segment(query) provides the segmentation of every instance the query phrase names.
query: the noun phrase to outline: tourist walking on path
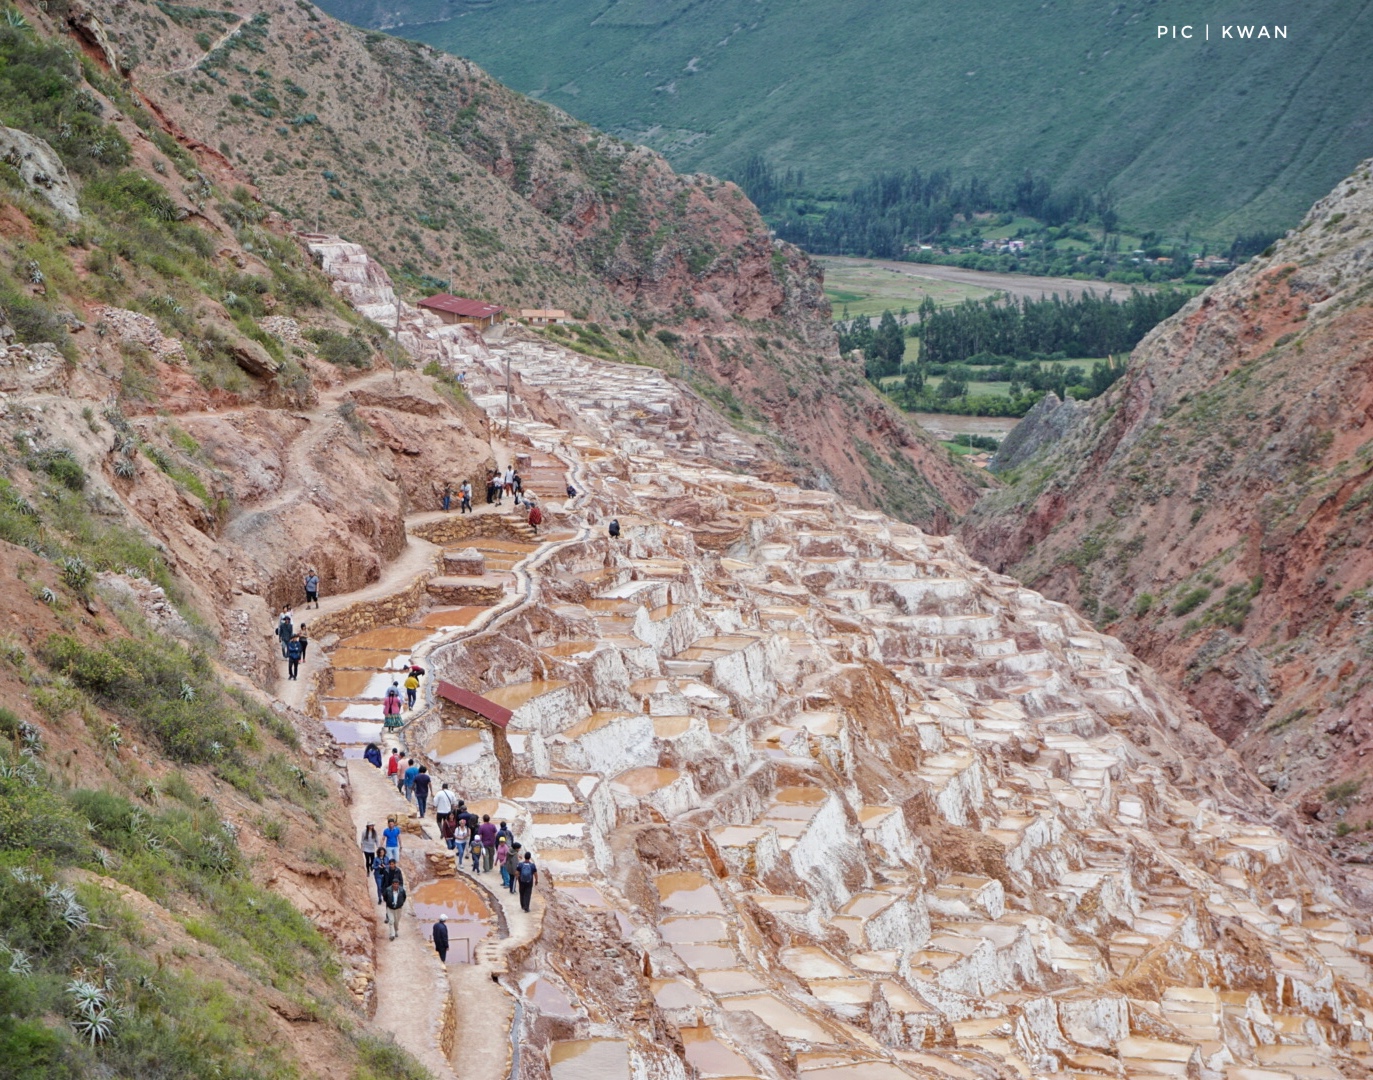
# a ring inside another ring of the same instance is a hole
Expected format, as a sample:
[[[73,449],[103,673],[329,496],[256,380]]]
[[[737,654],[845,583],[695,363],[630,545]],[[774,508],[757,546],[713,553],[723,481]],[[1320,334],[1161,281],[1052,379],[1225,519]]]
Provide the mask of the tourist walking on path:
[[[521,909],[529,913],[533,890],[537,883],[537,866],[533,863],[531,854],[526,852],[518,867],[518,886]]]
[[[364,759],[378,769],[382,768],[383,763],[380,748],[374,743],[369,743],[364,752]]]
[[[472,513],[472,486],[470,480],[464,480],[461,487],[461,494],[460,513]]]
[[[384,857],[379,856],[374,859],[372,874],[375,883],[378,905],[384,901],[384,890],[387,873],[386,861]]]
[[[483,815],[481,823],[478,827],[478,835],[481,841],[482,855],[482,873],[487,872],[492,868],[497,839],[497,827],[491,823],[489,815]]]
[[[480,865],[482,857],[483,847],[479,837],[475,835],[471,838],[469,851],[471,858],[472,868],[471,873],[476,874],[480,872]]]
[[[287,658],[287,645],[294,633],[292,619],[289,610],[282,610],[276,630],[276,635],[279,640],[283,658]]]
[[[366,870],[370,873],[373,869],[377,852],[381,845],[374,824],[368,823],[365,828],[360,841],[360,846],[364,855]]]
[[[494,861],[499,870],[503,886],[508,889],[510,884],[509,872],[506,865],[510,854],[510,848],[505,839],[501,838],[498,842],[495,852]]]
[[[448,850],[453,851],[455,847],[455,839],[456,825],[452,815],[438,814],[436,805],[436,814],[441,838],[444,842]]]
[[[505,860],[502,867],[502,879],[509,892],[513,894],[516,890],[516,884],[518,877],[518,868],[521,857],[521,844],[512,841],[508,846]]]
[[[432,782],[432,778],[427,772],[427,767],[421,766],[413,779],[412,784],[418,808],[418,815],[421,819],[425,816],[426,808]]]
[[[434,802],[436,815],[441,820],[452,815],[456,800],[447,783],[443,783],[440,790],[436,793]]]
[[[503,479],[504,492],[513,496],[514,492],[514,472],[513,467],[507,466]]]
[[[528,521],[535,534],[537,535],[539,527],[543,520],[543,513],[540,506],[536,504],[530,506]]]
[[[413,758],[407,758],[407,766],[402,776],[403,794],[408,801],[413,801],[414,791],[414,781],[420,770]]]
[[[297,635],[301,645],[301,659],[303,663],[307,657],[309,640],[306,631],[306,624],[301,623]]]
[[[461,869],[468,845],[471,840],[471,833],[464,818],[458,817],[454,833],[452,846],[456,853],[456,863]]]
[[[387,827],[383,832],[383,841],[388,862],[393,863],[399,859],[401,848],[401,830],[395,817],[389,817]]]
[[[445,513],[450,512],[451,508],[452,490],[451,484],[446,482],[443,486],[441,500],[442,508]]]
[[[432,930],[432,940],[441,962],[446,964],[446,959],[449,948],[449,936],[446,924],[446,915],[441,913]]]
[[[299,636],[294,636],[286,643],[286,656],[288,664],[288,680],[297,680],[298,676],[299,665],[302,658],[303,649]]]
[[[400,715],[402,711],[402,702],[399,685],[393,681],[392,686],[387,689],[383,704],[384,724],[387,729],[392,729],[401,726]]]
[[[387,762],[386,771],[387,779],[394,783],[397,782],[401,767],[400,763],[399,752],[397,749],[393,749],[390,757]]]
[[[406,709],[413,710],[415,706],[418,691],[420,684],[418,676],[412,671],[407,676],[404,683],[406,695]]]
[[[403,886],[399,882],[393,881],[386,889],[383,897],[386,909],[385,919],[390,928],[390,940],[394,941],[398,935],[401,915],[402,910],[406,900],[406,892]]]
[[[621,534],[621,526],[617,519],[612,519],[608,526],[608,535],[613,539],[617,539]]]
[[[303,581],[306,603],[306,607],[312,602],[317,609],[320,580],[315,568],[311,567],[307,571]]]

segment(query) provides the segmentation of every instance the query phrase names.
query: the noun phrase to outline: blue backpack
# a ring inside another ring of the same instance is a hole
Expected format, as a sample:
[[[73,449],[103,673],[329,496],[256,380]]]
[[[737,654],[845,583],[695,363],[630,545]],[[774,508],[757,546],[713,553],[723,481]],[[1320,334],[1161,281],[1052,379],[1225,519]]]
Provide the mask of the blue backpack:
[[[535,869],[535,865],[530,861],[526,861],[519,864],[518,871],[519,881],[522,883],[532,883]]]

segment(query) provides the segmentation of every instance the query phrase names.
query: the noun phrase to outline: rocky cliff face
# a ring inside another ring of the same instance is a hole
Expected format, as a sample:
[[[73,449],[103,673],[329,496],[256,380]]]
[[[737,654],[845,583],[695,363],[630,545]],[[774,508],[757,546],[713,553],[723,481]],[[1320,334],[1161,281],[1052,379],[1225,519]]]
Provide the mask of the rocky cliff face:
[[[511,92],[468,61],[337,22],[308,4],[280,5],[254,0],[234,13],[178,7],[175,19],[134,12],[120,0],[98,0],[72,28],[99,62],[132,69],[133,86],[184,141],[242,171],[272,207],[301,229],[323,229],[363,244],[414,290],[448,289],[519,307],[557,307],[580,313],[610,335],[606,349],[692,377],[737,422],[772,428],[782,457],[806,480],[941,529],[970,506],[977,491],[968,474],[840,364],[818,270],[798,249],[773,240],[756,209],[736,186],[704,175],[678,176],[660,155],[596,131],[547,105]]]
[[[1373,640],[1369,627],[1373,565],[1368,528],[1373,506],[1373,189],[1366,161],[1274,248],[1223,280],[1155,330],[1136,350],[1126,376],[1041,456],[1007,475],[1010,485],[982,502],[963,525],[963,535],[977,556],[1086,611],[1176,681],[1220,736],[1242,751],[1274,789],[1324,820],[1358,825],[1367,820],[1367,795],[1360,799],[1373,732]]]

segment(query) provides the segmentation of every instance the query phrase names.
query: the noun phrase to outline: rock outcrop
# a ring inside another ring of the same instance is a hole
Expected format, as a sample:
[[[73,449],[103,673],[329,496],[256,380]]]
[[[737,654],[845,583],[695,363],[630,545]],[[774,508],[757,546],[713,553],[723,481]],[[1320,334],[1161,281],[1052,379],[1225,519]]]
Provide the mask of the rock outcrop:
[[[18,129],[0,126],[0,160],[14,169],[22,183],[35,195],[50,206],[69,222],[79,221],[81,216],[75,187],[60,157],[43,139]]]
[[[994,473],[1014,468],[1045,452],[1069,433],[1089,412],[1088,407],[1074,399],[1062,400],[1052,390],[1038,402],[1003,440],[992,460],[990,467]]]
[[[1373,162],[1366,161],[1270,250],[1227,277],[1152,332],[1135,351],[1125,376],[1006,490],[989,495],[966,520],[961,532],[976,556],[1096,618],[1172,679],[1222,737],[1242,752],[1275,791],[1331,824],[1359,825],[1368,818],[1368,792],[1359,795],[1373,734],[1373,653],[1369,647],[1373,553],[1367,542],[1373,496]]]

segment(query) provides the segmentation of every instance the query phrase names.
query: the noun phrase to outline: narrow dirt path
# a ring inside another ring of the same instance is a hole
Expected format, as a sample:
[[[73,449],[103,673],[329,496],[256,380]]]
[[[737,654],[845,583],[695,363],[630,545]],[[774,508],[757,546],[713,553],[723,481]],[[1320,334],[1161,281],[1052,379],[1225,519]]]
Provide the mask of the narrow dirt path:
[[[440,1080],[507,1080],[512,1066],[511,1032],[517,1004],[510,990],[496,980],[507,972],[506,953],[539,935],[545,903],[536,891],[532,911],[522,912],[517,897],[502,888],[497,871],[474,878],[463,871],[462,875],[498,906],[507,937],[480,942],[470,964],[457,948],[446,966],[439,961],[422,923],[408,904],[399,936],[392,942],[370,879],[363,883],[364,902],[376,911],[375,1026],[390,1033]],[[391,595],[406,588],[416,577],[434,568],[439,547],[413,535],[413,528],[450,516],[441,511],[424,511],[406,516],[407,545],[401,554],[384,568],[378,580],[356,591],[322,598],[318,609],[297,608],[295,617],[304,623],[361,602]],[[346,760],[350,808],[356,835],[369,823],[384,829],[388,815],[409,820],[414,810],[377,769],[359,759]],[[584,539],[585,529],[575,534],[541,537],[537,547],[516,563],[505,599],[472,623],[443,640],[484,632],[529,602],[540,565],[563,545]],[[424,836],[407,833],[402,842],[402,864],[411,898],[431,874],[428,853],[448,855],[431,816],[420,825]],[[328,652],[315,643],[295,682],[285,679],[285,663],[274,691],[279,700],[298,708],[305,704],[314,676],[330,663]],[[292,444],[290,486],[273,497],[269,507],[299,496],[308,485],[308,455],[296,448],[329,426],[323,423]],[[460,1023],[455,1056],[462,1066],[457,1070],[444,1047],[445,1026],[455,1008]],[[491,432],[492,455],[502,467],[512,461],[515,451]],[[505,514],[509,506],[478,504],[473,511],[482,514]],[[331,406],[324,399],[306,417],[322,421]],[[471,1038],[473,1017],[480,1019],[480,1038]],[[426,680],[426,706],[433,707],[433,688]],[[579,466],[562,458],[574,474]],[[362,379],[343,388],[352,389],[364,383]]]

